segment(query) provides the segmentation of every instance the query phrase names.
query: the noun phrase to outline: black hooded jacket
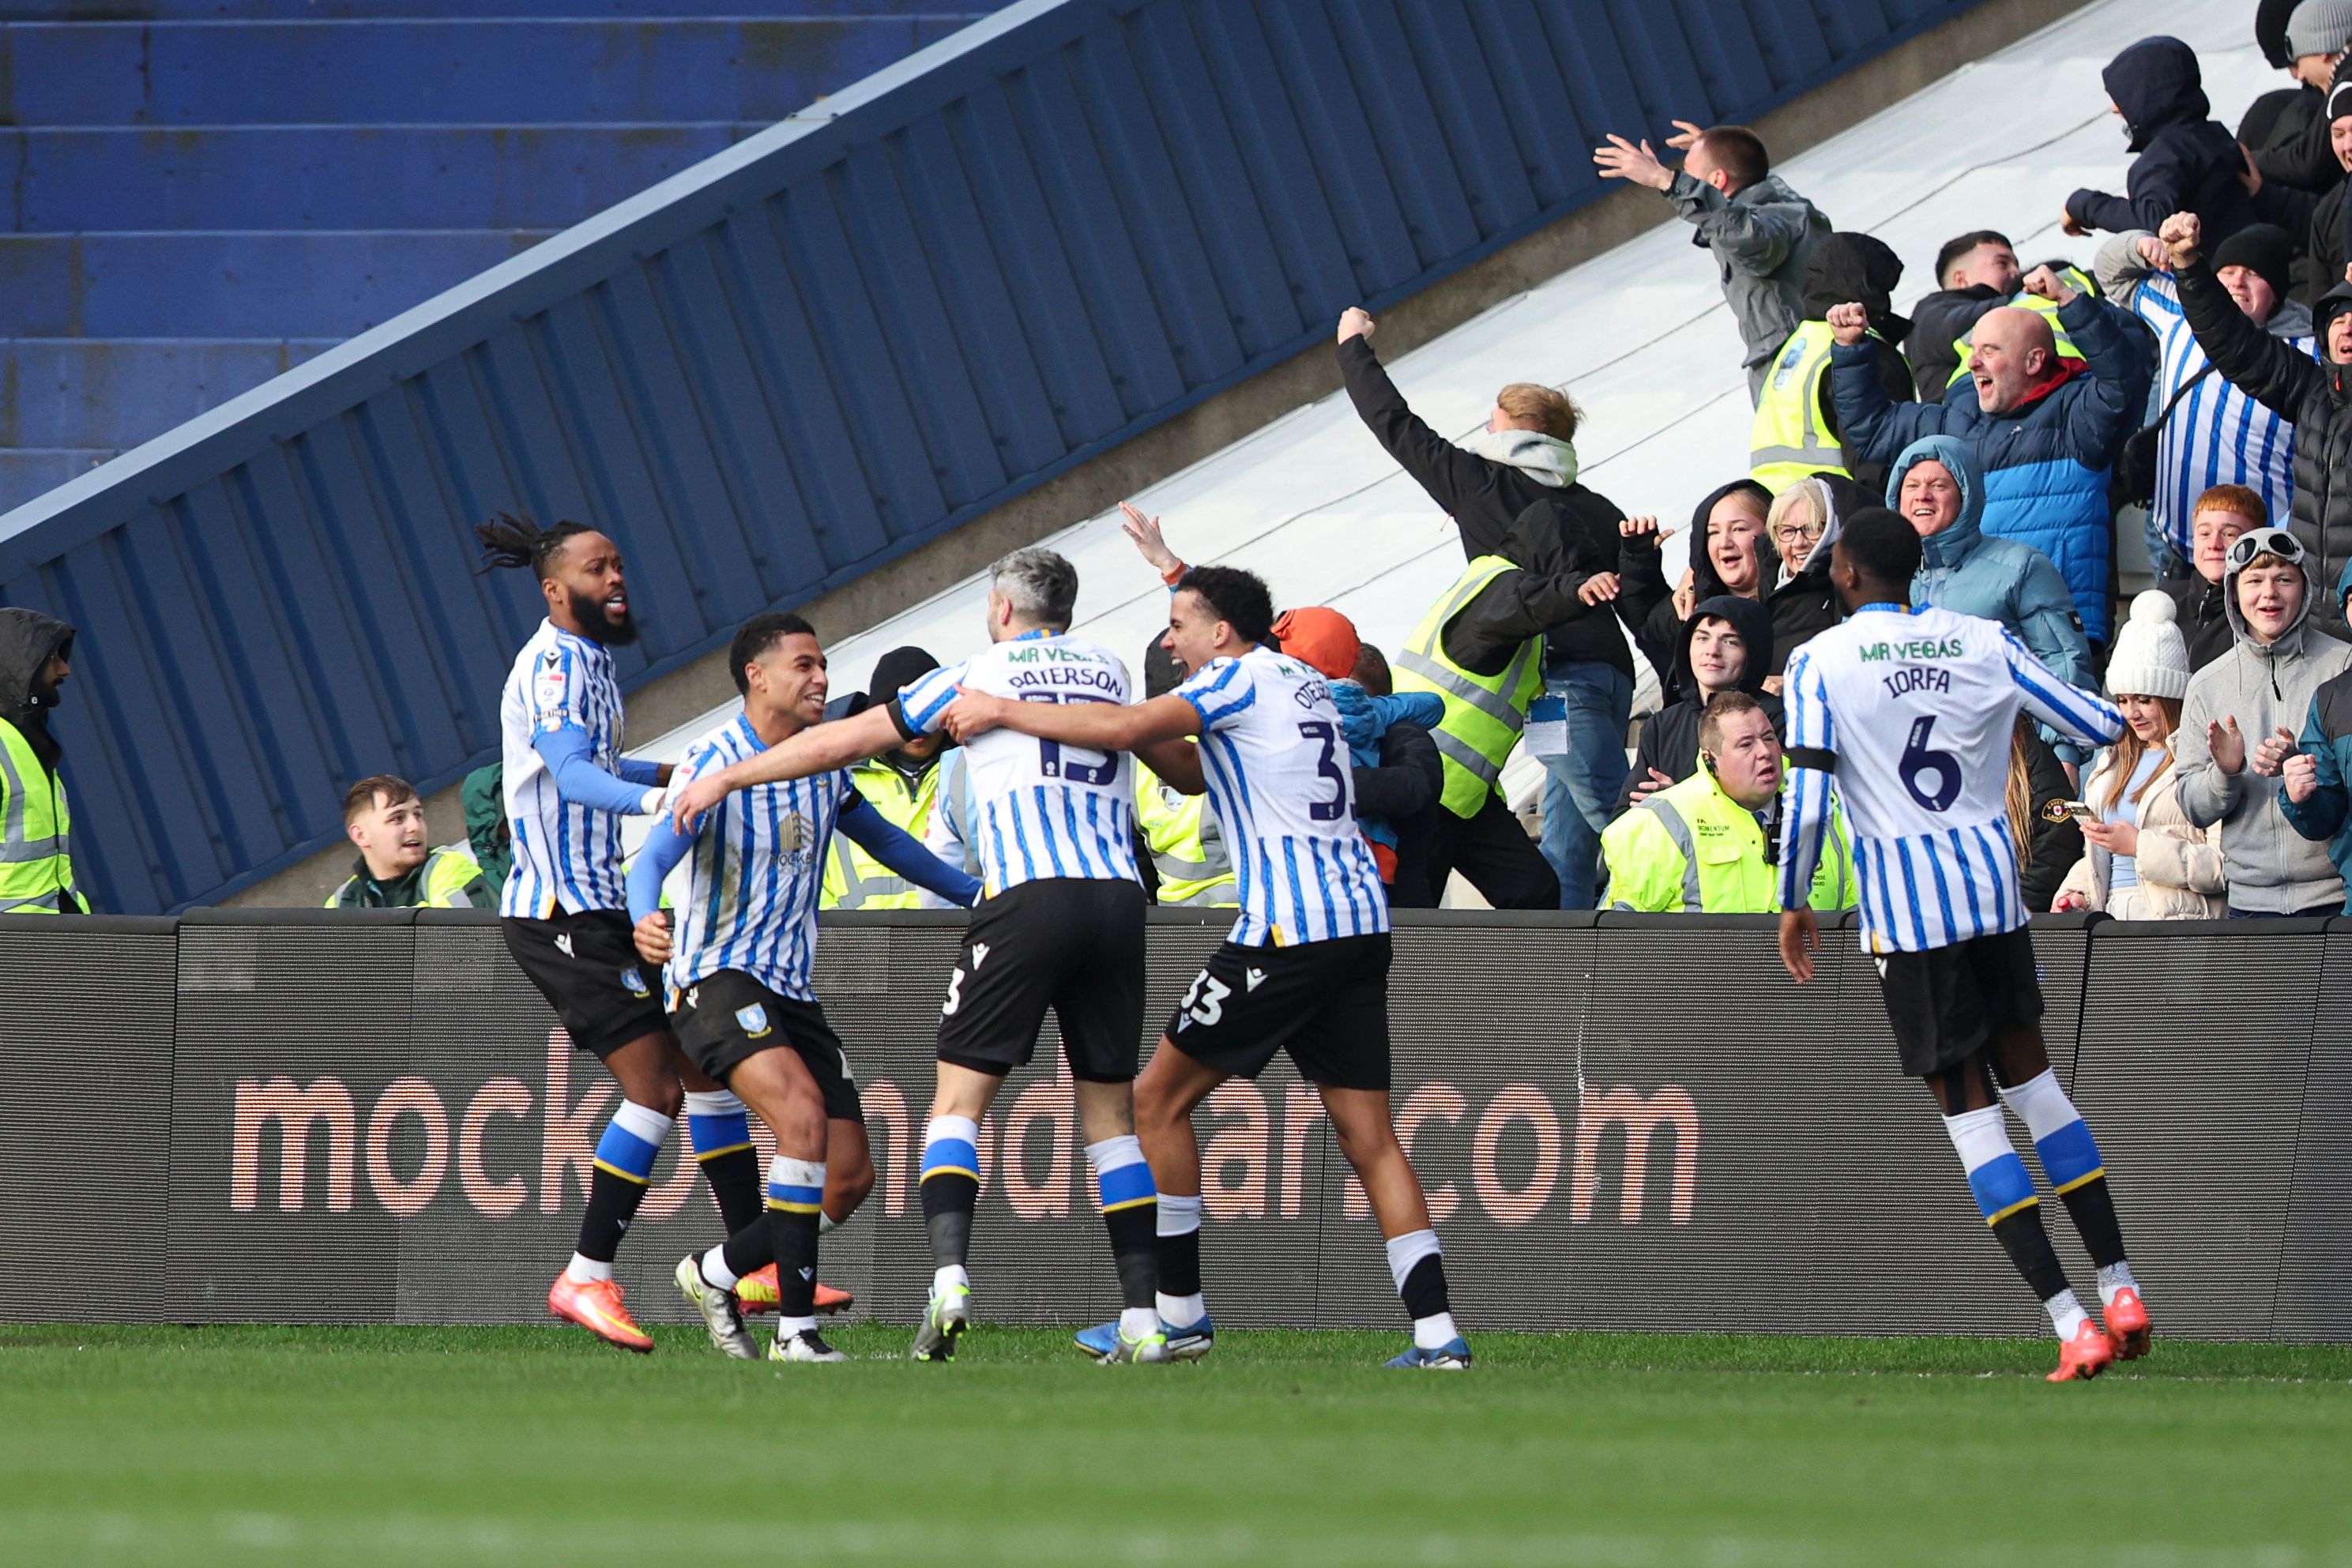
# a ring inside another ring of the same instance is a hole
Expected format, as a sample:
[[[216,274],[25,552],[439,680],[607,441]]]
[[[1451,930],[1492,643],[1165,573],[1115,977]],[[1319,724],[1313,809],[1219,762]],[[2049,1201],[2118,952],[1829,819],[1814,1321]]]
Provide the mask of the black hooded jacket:
[[[1402,469],[1454,518],[1465,558],[1506,551],[1505,540],[1529,508],[1542,503],[1540,523],[1554,529],[1563,549],[1581,544],[1593,561],[1604,563],[1612,559],[1622,508],[1581,485],[1547,486],[1518,468],[1478,455],[1448,440],[1414,414],[1380,362],[1368,339],[1358,336],[1338,345],[1338,358],[1346,389],[1360,418]],[[1548,630],[1547,664],[1596,660],[1632,676],[1631,651],[1607,616],[1583,618]],[[1525,569],[1536,564],[1512,556]]]
[[[21,731],[44,768],[56,769],[62,751],[47,727],[47,712],[58,704],[58,692],[44,687],[41,678],[50,660],[60,653],[69,653],[76,631],[70,625],[37,612],[20,608],[0,608],[0,716]]]
[[[2187,579],[2158,584],[2175,601],[2177,624],[2185,641],[2191,674],[2229,653],[2235,643],[2235,633],[2227,615],[2223,584],[2209,581],[2192,568]]]
[[[2249,319],[2214,276],[2208,260],[2203,257],[2175,273],[2183,311],[2198,342],[2221,374],[2239,389],[2294,423],[2294,492],[2286,526],[2314,558],[2310,573],[2316,583],[2333,585],[2352,559],[2352,367],[2316,361]],[[2352,308],[2352,284],[2337,284],[2314,308],[2314,330],[2324,352],[2332,319]],[[2318,622],[2331,635],[2343,635],[2343,622],[2330,618]]]
[[[1760,603],[1734,595],[1722,594],[1701,601],[1680,633],[1670,690],[1677,698],[1643,724],[1635,757],[1617,808],[1619,813],[1632,807],[1635,787],[1651,782],[1654,769],[1677,783],[1697,771],[1698,737],[1704,703],[1689,671],[1689,643],[1701,620],[1711,617],[1728,621],[1739,632],[1748,655],[1739,687],[1757,698],[1778,729],[1784,720],[1780,700],[1762,690],[1770,665],[1774,639],[1769,615]]]
[[[1629,615],[1643,655],[1651,662],[1670,701],[1674,695],[1677,664],[1687,629],[1674,609],[1673,595],[1664,575],[1663,556],[1655,536],[1622,538],[1620,551],[1621,606]],[[1712,513],[1718,503],[1734,493],[1746,492],[1757,497],[1759,513],[1769,510],[1772,496],[1761,483],[1743,477],[1712,490],[1695,507],[1690,525],[1689,558],[1694,603],[1729,593],[1711,559]],[[1759,584],[1769,583],[1776,570],[1770,542],[1759,534]]]
[[[2182,210],[2199,214],[2210,246],[2256,220],[2251,199],[2242,182],[2245,158],[2230,129],[2212,120],[2195,52],[2178,38],[2160,36],[2140,40],[2117,54],[2101,75],[2110,99],[2122,112],[2135,159],[2128,174],[2126,197],[2080,188],[2067,199],[2064,212],[2079,225],[2107,232],[2158,231],[2166,216]]]
[[[1899,285],[1904,269],[1900,259],[1885,243],[1868,234],[1838,232],[1819,242],[1807,263],[1803,305],[1807,320],[1825,320],[1830,308],[1842,303],[1860,303],[1865,308],[1881,383],[1890,402],[1916,402],[1911,367],[1897,347],[1912,333],[1913,322],[1893,311],[1892,292]],[[1862,461],[1852,448],[1842,445],[1843,465],[1867,487],[1884,491],[1885,465]],[[1818,400],[1823,430],[1839,432],[1831,376],[1822,376]]]

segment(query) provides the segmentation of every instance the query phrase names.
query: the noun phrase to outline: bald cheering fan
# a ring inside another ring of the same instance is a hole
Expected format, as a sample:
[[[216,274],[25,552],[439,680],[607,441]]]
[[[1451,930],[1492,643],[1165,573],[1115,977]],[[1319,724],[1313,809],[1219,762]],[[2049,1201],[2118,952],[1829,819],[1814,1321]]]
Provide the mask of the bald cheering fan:
[[[1889,464],[1922,435],[1948,434],[1972,445],[1987,481],[1982,531],[2032,545],[2059,567],[2088,638],[2103,644],[2109,637],[2108,588],[2113,536],[2107,496],[2111,468],[2144,407],[2152,369],[2126,345],[2125,314],[2070,286],[2045,266],[2024,278],[2025,291],[2055,304],[2057,320],[2082,359],[2062,355],[2049,321],[2038,311],[2008,306],[1989,311],[1975,323],[1967,380],[1950,388],[1941,403],[1895,403],[1880,384],[1874,350],[1865,340],[1868,314],[1859,303],[1833,307],[1827,318],[1835,336],[1832,375],[1837,412],[1850,448],[1864,460]]]

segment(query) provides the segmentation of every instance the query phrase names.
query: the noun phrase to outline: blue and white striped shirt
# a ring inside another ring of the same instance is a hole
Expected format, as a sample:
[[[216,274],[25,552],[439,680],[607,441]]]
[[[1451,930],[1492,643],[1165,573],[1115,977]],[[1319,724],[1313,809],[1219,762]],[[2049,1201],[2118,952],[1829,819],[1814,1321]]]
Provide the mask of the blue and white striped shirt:
[[[1238,945],[1280,946],[1386,932],[1390,927],[1387,894],[1355,817],[1349,755],[1326,678],[1304,664],[1261,645],[1236,658],[1214,660],[1174,690],[1199,714],[1202,769],[1235,869],[1240,915],[1228,938]]]
[[[513,865],[501,894],[502,915],[546,919],[559,907],[569,913],[626,907],[619,817],[611,811],[563,801],[533,740],[569,726],[587,736],[590,759],[598,769],[619,775],[624,708],[611,653],[606,648],[543,622],[518,655],[502,692],[500,711],[504,800],[512,839]]]
[[[1833,754],[1837,787],[1853,827],[1863,944],[1868,953],[1926,951],[2015,929],[2027,921],[2006,800],[2014,723],[2021,706],[2063,735],[2090,746],[2109,744],[2122,733],[2123,718],[2111,705],[2057,678],[2000,623],[1944,610],[1875,604],[1811,639],[1790,661],[1784,685],[1791,778],[1783,828],[1780,895],[1785,909],[1806,902],[1831,816],[1831,775],[1818,765]]]
[[[976,817],[977,845],[987,897],[1030,881],[1052,878],[1140,881],[1133,849],[1130,761],[1124,752],[1103,754],[1000,729],[980,736],[963,747]],[[1034,632],[994,644],[969,660],[930,672],[901,691],[892,710],[901,733],[910,738],[936,731],[960,685],[1029,702],[1128,704],[1131,696],[1125,664],[1101,646],[1071,635]]]
[[[685,890],[676,904],[675,946],[665,974],[672,994],[722,970],[741,971],[784,998],[814,1001],[809,977],[817,938],[817,916],[829,841],[844,805],[857,797],[850,773],[843,769],[802,779],[754,786],[729,795],[704,819],[692,842]],[[740,716],[690,746],[672,779],[675,786],[766,750],[746,716]]]
[[[2185,560],[2190,557],[2193,508],[2197,497],[2212,486],[2231,483],[2252,488],[2262,498],[2273,523],[2284,526],[2293,493],[2294,423],[2254,400],[2215,371],[2203,377],[2174,407],[2159,435],[2158,477],[2152,512],[2168,542]],[[2158,411],[2210,362],[2187,323],[2172,277],[2154,273],[2137,284],[2130,307],[2158,336],[2161,360],[2155,393]],[[2315,338],[2308,332],[2281,340],[2317,360]],[[2299,308],[2282,299],[2279,309]]]

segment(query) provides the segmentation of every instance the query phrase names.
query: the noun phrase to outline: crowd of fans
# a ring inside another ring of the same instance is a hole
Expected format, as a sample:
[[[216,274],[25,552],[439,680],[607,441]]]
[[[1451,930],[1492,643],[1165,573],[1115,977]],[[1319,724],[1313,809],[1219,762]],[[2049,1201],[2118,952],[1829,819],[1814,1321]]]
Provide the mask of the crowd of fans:
[[[1841,614],[1825,577],[1830,549],[1847,520],[1883,505],[1923,538],[1914,600],[1998,621],[2058,674],[2112,694],[2131,728],[2115,747],[2086,757],[2020,722],[2012,752],[2010,810],[2032,906],[2157,919],[2347,913],[2352,844],[2352,0],[2262,0],[2255,29],[2267,57],[2294,79],[2249,106],[2234,131],[2212,118],[2194,51],[2169,37],[2132,43],[2102,73],[2132,154],[2121,194],[2082,189],[2063,204],[2067,235],[2105,234],[2089,271],[2059,258],[2028,266],[1998,231],[1959,232],[1938,253],[1931,290],[1896,315],[1901,260],[1874,235],[1844,231],[1779,175],[1752,130],[1677,121],[1666,152],[1614,133],[1593,154],[1601,174],[1661,192],[1708,256],[1739,332],[1754,411],[1745,471],[1724,476],[1686,523],[1688,567],[1669,581],[1664,527],[1580,482],[1577,404],[1563,389],[1523,382],[1502,387],[1484,429],[1457,441],[1417,416],[1374,352],[1375,320],[1353,308],[1338,324],[1338,366],[1353,407],[1390,456],[1455,523],[1466,564],[1390,660],[1336,610],[1297,606],[1274,624],[1280,647],[1333,681],[1345,720],[1359,813],[1397,907],[1434,907],[1456,877],[1494,907],[1769,913],[1783,774],[1779,685],[1790,654]],[[0,614],[0,909],[78,910],[47,712],[69,670],[72,629],[26,611]],[[415,789],[391,776],[360,780],[344,802],[356,859],[330,907],[492,906],[509,859],[498,768],[466,780],[468,846],[429,846]],[[1160,903],[1232,904],[1235,880],[1213,810],[1137,768],[1137,828]],[[970,864],[971,803],[957,753],[928,737],[857,768],[859,792],[944,859]],[[835,908],[912,908],[934,900],[839,837],[824,893]],[[938,661],[907,647],[881,658],[867,690],[835,701],[835,716],[887,698]],[[1505,796],[1504,763],[1522,746],[1544,771],[1533,833]],[[1154,518],[1127,507],[1126,532],[1167,584],[1185,571]],[[2121,528],[2143,528],[2156,587],[2119,605]],[[1852,906],[1853,870],[1841,827],[1822,865],[1814,908]],[[1157,640],[1143,651],[1146,692],[1172,687],[1179,673]],[[1635,722],[1643,663],[1664,696]]]

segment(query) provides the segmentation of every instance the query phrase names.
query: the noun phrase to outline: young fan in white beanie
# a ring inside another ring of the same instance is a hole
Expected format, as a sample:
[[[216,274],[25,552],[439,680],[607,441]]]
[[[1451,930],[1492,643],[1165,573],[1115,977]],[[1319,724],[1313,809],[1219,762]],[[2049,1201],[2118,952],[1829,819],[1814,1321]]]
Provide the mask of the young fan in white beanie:
[[[2120,919],[2148,920],[2220,918],[2227,914],[2226,890],[2217,828],[2200,829],[2190,822],[2179,800],[2170,747],[2190,674],[2186,643],[2176,622],[2177,608],[2169,595],[2151,590],[2136,597],[2116,639],[2107,674],[2107,690],[2129,726],[2117,744],[2099,753],[2082,796],[2098,813],[2083,830],[2088,848],[2062,886],[2053,910],[2098,910]]]

